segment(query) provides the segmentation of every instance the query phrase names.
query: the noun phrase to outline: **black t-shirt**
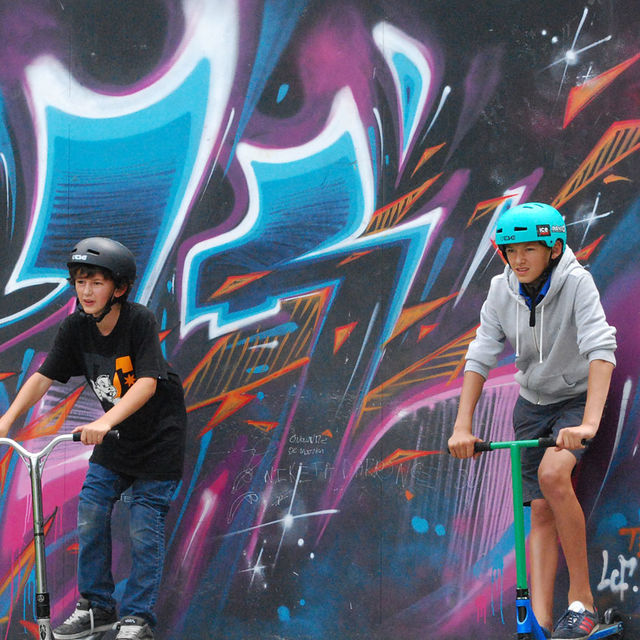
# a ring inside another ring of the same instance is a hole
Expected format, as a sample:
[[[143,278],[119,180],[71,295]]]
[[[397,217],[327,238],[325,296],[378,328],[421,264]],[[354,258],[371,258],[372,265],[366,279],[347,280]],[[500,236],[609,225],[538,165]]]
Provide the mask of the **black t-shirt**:
[[[120,433],[120,439],[108,439],[94,448],[91,460],[113,471],[134,477],[162,480],[179,479],[182,474],[186,429],[186,415],[182,385],[179,378],[169,367],[161,351],[156,320],[151,311],[142,305],[130,302],[123,302],[117,324],[108,336],[103,336],[92,319],[75,312],[61,323],[51,351],[38,371],[44,376],[65,383],[73,376],[85,376],[106,412],[113,407],[138,378],[151,377],[158,381],[155,395],[137,411],[115,427]]]

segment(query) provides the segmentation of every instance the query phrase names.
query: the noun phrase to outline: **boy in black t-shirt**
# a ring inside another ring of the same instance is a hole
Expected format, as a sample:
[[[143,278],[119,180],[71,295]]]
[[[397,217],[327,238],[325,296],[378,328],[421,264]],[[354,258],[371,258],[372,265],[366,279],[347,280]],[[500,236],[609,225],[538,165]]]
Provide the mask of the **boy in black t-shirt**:
[[[186,427],[186,415],[183,392],[179,378],[168,366],[161,352],[155,318],[146,307],[126,300],[136,273],[135,258],[125,246],[111,239],[95,237],[83,240],[76,245],[67,264],[78,299],[78,310],[61,324],[52,349],[40,369],[28,379],[5,414],[0,419],[0,437],[6,436],[14,420],[41,399],[55,380],[64,383],[71,377],[83,375],[91,385],[105,412],[99,419],[75,428],[86,445],[95,445],[79,500],[78,513],[79,554],[78,569],[78,586],[81,597],[72,615],[53,631],[57,640],[79,639],[118,624],[118,639],[152,640],[156,618],[153,611],[159,589],[163,566],[165,517],[182,472]],[[130,533],[132,553],[132,566],[120,607],[121,618],[118,623],[111,565],[111,515],[114,504],[125,490],[130,490]],[[119,431],[119,438],[103,438],[114,427]]]

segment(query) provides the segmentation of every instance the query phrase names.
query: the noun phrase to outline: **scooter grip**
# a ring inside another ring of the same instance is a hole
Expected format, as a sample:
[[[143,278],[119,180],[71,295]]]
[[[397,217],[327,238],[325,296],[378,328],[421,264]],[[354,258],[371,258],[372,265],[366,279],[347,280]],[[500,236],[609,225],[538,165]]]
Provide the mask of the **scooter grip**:
[[[491,442],[489,441],[478,441],[474,443],[474,453],[484,452],[493,450],[491,448]]]
[[[556,446],[556,439],[552,437],[542,437],[538,439],[539,447],[544,448],[548,448]],[[582,439],[581,444],[584,446],[588,446],[592,441],[592,439]]]
[[[104,439],[118,440],[120,436],[119,430],[111,430],[105,434]],[[72,434],[72,439],[75,443],[81,441],[81,432],[76,432]]]

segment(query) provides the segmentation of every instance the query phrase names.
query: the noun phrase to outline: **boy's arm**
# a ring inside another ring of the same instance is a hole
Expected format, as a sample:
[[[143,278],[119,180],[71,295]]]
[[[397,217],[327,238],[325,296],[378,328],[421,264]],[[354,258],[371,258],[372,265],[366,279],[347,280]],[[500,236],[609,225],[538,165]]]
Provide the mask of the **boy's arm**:
[[[30,376],[22,387],[6,412],[0,419],[0,437],[6,437],[14,421],[39,401],[49,389],[53,382],[53,380],[37,372]]]
[[[472,434],[472,421],[474,412],[485,382],[485,378],[477,372],[468,370],[464,372],[463,382],[457,414],[452,435],[448,441],[449,451],[454,458],[467,458],[474,455],[474,443],[480,440]]]
[[[76,427],[72,432],[82,432],[81,440],[85,444],[100,444],[106,433],[137,411],[156,393],[157,379],[150,377],[140,377],[136,381],[115,406],[110,409],[102,416],[93,422]]]
[[[590,362],[589,368],[586,404],[581,425],[565,428],[560,430],[557,441],[558,448],[573,449],[583,448],[582,439],[592,439],[598,431],[608,393],[614,365],[608,361],[596,359]]]

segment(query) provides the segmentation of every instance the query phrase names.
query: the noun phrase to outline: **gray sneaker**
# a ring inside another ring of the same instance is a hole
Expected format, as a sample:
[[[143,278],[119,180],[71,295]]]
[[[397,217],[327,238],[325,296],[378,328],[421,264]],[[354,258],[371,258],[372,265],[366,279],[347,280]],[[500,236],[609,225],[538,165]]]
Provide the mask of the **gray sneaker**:
[[[154,640],[154,636],[150,626],[146,623],[145,619],[137,616],[127,616],[120,621],[118,633],[115,640]]]
[[[53,630],[54,640],[74,640],[87,637],[91,635],[95,632],[105,631],[111,628],[117,620],[115,611],[109,612],[101,608],[93,606],[88,600],[81,598],[78,602],[74,611],[64,622]]]
[[[561,617],[551,637],[555,640],[584,640],[588,638],[598,630],[599,624],[597,612],[589,612],[579,600],[571,603],[565,614]]]

